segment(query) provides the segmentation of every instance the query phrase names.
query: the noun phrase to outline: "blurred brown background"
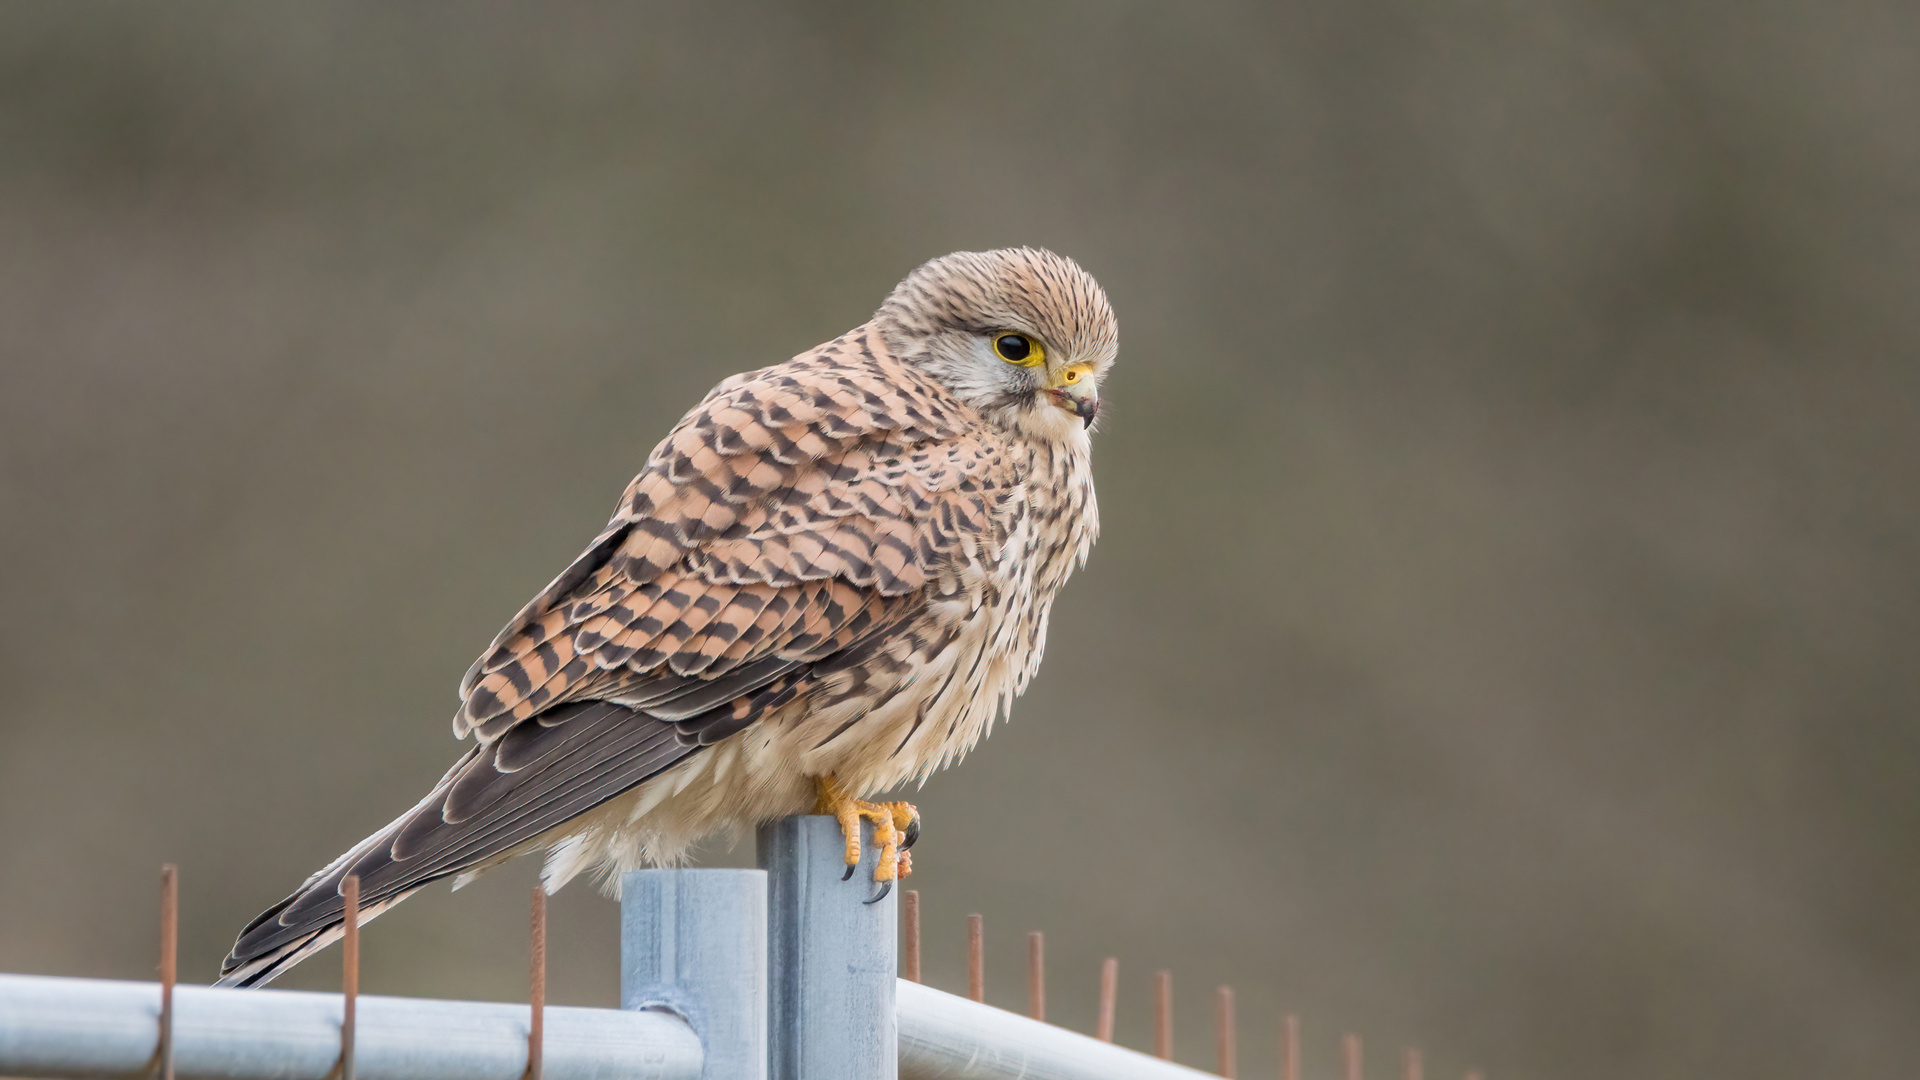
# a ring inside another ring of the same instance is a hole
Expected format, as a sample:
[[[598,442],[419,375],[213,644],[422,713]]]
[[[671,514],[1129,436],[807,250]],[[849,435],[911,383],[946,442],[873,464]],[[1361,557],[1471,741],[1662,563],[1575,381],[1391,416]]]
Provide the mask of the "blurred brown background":
[[[1023,932],[1050,930],[1053,1018],[1088,1029],[1100,956],[1121,956],[1122,1041],[1146,1044],[1150,970],[1174,968],[1181,1058],[1209,1062],[1207,998],[1220,981],[1240,989],[1243,1075],[1267,1074],[1277,1013],[1303,1014],[1311,1075],[1329,1076],[1342,1030],[1367,1035],[1374,1077],[1417,1042],[1437,1078],[1482,1065],[1493,1079],[1909,1076],[1920,1059],[1920,512],[1920,303],[1920,12],[1910,3],[1298,3],[1281,4],[9,5],[0,11],[0,674],[0,970],[140,978],[152,971],[155,867],[182,864],[184,975],[204,981],[244,920],[419,796],[450,760],[454,682],[500,624],[591,537],[654,441],[715,380],[793,354],[860,322],[914,264],[949,250],[1029,242],[1071,253],[1110,289],[1124,340],[1096,453],[1106,537],[1058,606],[1046,670],[1007,728],[920,794],[931,982],[962,989],[963,914],[987,914],[991,1000],[1018,1009]],[[369,930],[368,992],[519,998],[528,860],[455,895],[432,888]],[[559,1001],[613,1003],[615,908],[580,884],[556,898],[553,973]],[[333,986],[333,951],[285,984]]]

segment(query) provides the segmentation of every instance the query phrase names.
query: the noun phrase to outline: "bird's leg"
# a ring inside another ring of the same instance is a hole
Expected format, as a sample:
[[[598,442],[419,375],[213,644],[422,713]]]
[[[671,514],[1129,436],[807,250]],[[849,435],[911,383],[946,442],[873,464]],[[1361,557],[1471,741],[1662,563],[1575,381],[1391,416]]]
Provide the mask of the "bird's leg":
[[[816,778],[818,797],[815,812],[834,816],[838,821],[846,841],[845,860],[848,878],[862,857],[861,819],[870,820],[876,825],[874,841],[882,848],[873,879],[885,885],[876,899],[884,896],[892,881],[911,873],[911,857],[907,850],[918,838],[920,820],[917,808],[906,802],[873,803],[856,799],[834,776]]]

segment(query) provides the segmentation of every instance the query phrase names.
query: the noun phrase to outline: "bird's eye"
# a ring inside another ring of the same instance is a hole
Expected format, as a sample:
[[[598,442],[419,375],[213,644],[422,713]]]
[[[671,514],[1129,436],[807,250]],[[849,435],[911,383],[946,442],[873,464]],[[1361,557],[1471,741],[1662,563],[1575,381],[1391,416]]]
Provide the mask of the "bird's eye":
[[[1009,333],[997,336],[993,341],[993,346],[997,355],[1006,361],[1024,366],[1036,366],[1045,360],[1045,350],[1040,343],[1022,334]]]

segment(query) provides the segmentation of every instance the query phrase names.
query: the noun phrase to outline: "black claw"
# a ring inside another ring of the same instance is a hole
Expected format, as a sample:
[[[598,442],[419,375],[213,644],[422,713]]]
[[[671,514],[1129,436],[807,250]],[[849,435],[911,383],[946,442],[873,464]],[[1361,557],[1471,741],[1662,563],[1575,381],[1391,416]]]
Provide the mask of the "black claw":
[[[893,883],[891,880],[879,882],[880,887],[878,893],[863,903],[871,905],[882,900],[889,894]]]
[[[847,866],[842,878],[842,882],[850,880],[858,864],[851,864]]]
[[[920,836],[920,828],[921,824],[919,816],[916,812],[903,832],[903,838],[899,846],[903,849],[910,849]]]

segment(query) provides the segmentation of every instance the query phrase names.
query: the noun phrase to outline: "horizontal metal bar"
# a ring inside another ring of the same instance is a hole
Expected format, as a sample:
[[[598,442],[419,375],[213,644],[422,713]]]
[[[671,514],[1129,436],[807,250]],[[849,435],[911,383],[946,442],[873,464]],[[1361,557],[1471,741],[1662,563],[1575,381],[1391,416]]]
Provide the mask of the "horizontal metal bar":
[[[899,1074],[903,1080],[1013,1080],[1194,1080],[1206,1074],[1061,1028],[901,979],[896,995],[899,1039]]]
[[[158,984],[0,974],[0,1076],[61,1078],[136,1074],[152,1063],[158,1044],[159,988]],[[178,1080],[323,1080],[338,1061],[342,1000],[338,994],[177,986],[175,991],[174,1052]],[[356,1070],[359,1080],[520,1080],[526,1066],[530,1013],[528,1005],[364,996],[358,999]],[[698,1080],[704,1060],[700,1043],[685,1021],[668,1012],[552,1007],[545,1009],[544,1080]]]
[[[1207,1074],[901,979],[897,987],[900,1076],[905,1080],[1192,1080]],[[158,984],[0,974],[0,1075],[54,1078],[131,1075],[148,1068],[158,1047]],[[323,1080],[337,1063],[341,1000],[338,994],[183,986],[176,988],[176,1069],[179,1080]],[[525,1005],[361,996],[356,1064],[361,1080],[520,1080],[526,1064],[529,1011]],[[545,1080],[698,1080],[704,1059],[699,1041],[684,1020],[665,1012],[551,1007],[546,1010]]]

